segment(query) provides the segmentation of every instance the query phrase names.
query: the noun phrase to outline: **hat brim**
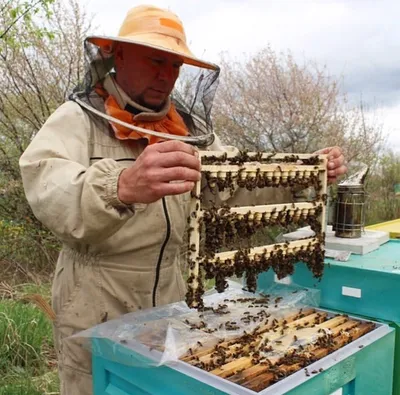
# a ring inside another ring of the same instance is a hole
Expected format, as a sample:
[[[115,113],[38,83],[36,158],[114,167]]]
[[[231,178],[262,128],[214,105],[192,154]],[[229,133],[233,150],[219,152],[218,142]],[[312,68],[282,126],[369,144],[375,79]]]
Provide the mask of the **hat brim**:
[[[177,55],[182,58],[182,61],[186,64],[202,68],[213,70],[220,70],[219,66],[215,64],[201,60],[193,56],[187,54],[191,52],[187,48],[185,52],[171,48],[167,48],[154,42],[154,36],[149,40],[148,34],[146,35],[138,35],[133,38],[129,37],[125,38],[121,37],[103,36],[88,36],[86,40],[100,47],[111,47],[116,42],[128,43],[134,45],[142,46],[152,48],[164,52],[172,54]]]

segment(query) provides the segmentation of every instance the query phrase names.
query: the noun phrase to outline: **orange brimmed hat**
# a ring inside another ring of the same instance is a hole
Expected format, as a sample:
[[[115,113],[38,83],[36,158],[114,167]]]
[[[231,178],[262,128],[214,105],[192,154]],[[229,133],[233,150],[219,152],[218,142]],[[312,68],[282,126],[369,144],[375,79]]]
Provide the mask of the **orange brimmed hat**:
[[[111,52],[115,42],[123,42],[152,48],[177,55],[181,57],[184,63],[203,68],[216,70],[220,69],[217,65],[201,60],[194,56],[187,45],[185,32],[181,21],[175,14],[169,11],[152,6],[146,6],[142,5],[131,9],[128,13],[120,29],[117,37],[95,36],[86,37],[88,41],[100,47],[106,52]]]

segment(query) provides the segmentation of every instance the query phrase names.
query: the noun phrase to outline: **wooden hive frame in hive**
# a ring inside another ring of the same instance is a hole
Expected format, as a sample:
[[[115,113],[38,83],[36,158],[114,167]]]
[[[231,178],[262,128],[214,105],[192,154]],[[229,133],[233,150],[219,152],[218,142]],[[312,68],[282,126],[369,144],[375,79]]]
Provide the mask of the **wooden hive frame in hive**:
[[[200,154],[202,178],[196,184],[191,196],[191,212],[189,218],[189,244],[188,255],[189,273],[186,300],[189,307],[202,308],[203,282],[204,271],[208,278],[216,277],[216,289],[222,291],[224,279],[233,275],[246,274],[250,290],[255,291],[255,284],[258,273],[265,271],[272,267],[280,278],[291,273],[293,264],[299,261],[305,262],[316,277],[321,277],[323,269],[326,207],[327,199],[327,156],[313,154],[251,153],[241,152],[237,154],[218,151],[202,151]],[[224,216],[237,222],[246,221],[256,226],[260,225],[267,226],[277,221],[288,223],[309,220],[315,236],[300,240],[241,250],[222,252],[208,251],[205,255],[200,252],[200,235],[202,226],[208,227],[204,218],[221,221]],[[217,210],[204,208],[201,199],[202,191],[205,186],[221,191],[226,189],[245,188],[251,190],[256,188],[297,186],[301,187],[314,186],[317,192],[313,201],[238,207],[222,207]]]
[[[222,339],[215,345],[201,344],[195,348],[191,349],[179,359],[185,362],[220,377],[257,392],[266,388],[303,368],[307,376],[321,372],[306,369],[312,363],[325,357],[335,351],[360,338],[375,328],[376,324],[372,322],[363,321],[339,314],[334,316],[326,312],[310,308],[305,308],[288,314],[278,319],[267,318],[265,322],[253,331],[228,340]],[[281,347],[280,351],[276,349],[277,345]]]

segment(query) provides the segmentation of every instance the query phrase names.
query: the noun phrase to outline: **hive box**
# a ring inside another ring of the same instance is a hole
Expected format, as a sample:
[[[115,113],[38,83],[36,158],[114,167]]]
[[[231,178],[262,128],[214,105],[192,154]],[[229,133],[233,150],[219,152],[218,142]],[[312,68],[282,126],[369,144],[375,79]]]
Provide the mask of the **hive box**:
[[[258,393],[240,386],[200,369],[180,361],[170,366],[155,367],[150,365],[150,355],[143,346],[133,349],[106,339],[92,339],[92,346],[96,351],[93,355],[93,373],[94,395],[228,395],[283,395],[329,395],[341,388],[344,395],[390,395],[392,391],[393,373],[394,330],[386,325],[378,324],[376,329],[308,367],[309,372],[323,369],[321,373],[306,375],[304,369],[299,371]]]

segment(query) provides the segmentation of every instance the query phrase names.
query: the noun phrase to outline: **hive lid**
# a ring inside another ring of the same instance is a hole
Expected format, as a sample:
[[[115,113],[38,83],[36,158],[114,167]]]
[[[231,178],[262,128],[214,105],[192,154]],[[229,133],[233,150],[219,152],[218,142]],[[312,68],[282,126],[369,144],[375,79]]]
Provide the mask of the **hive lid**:
[[[340,238],[336,237],[331,225],[327,225],[325,244],[326,249],[340,251],[345,251],[361,255],[366,254],[377,249],[389,240],[389,233],[381,231],[365,230],[362,234],[361,238],[350,239],[348,238]],[[314,233],[309,227],[304,227],[290,233],[283,235],[284,240],[291,241],[300,239],[306,237],[312,237]]]

